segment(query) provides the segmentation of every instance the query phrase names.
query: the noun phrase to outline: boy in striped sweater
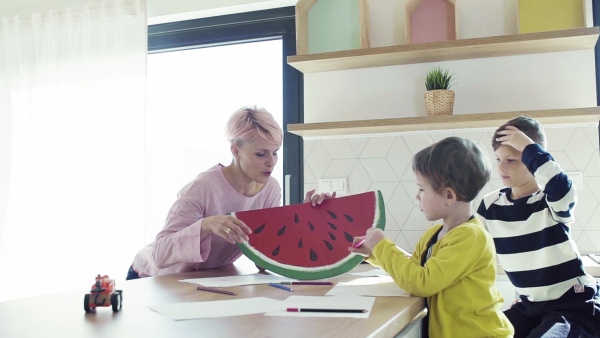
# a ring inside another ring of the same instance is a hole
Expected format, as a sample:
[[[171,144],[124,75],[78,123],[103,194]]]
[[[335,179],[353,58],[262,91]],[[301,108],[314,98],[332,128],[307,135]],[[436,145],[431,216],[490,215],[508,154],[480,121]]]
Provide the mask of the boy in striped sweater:
[[[515,328],[515,338],[526,337],[600,337],[600,313],[599,286],[593,277],[585,272],[577,246],[571,237],[570,226],[574,219],[573,209],[577,199],[574,187],[568,177],[545,149],[546,140],[543,129],[537,120],[526,117],[518,117],[506,123],[497,129],[492,140],[499,174],[505,187],[485,196],[478,209],[479,216],[494,239],[498,258],[520,297],[505,313]]]

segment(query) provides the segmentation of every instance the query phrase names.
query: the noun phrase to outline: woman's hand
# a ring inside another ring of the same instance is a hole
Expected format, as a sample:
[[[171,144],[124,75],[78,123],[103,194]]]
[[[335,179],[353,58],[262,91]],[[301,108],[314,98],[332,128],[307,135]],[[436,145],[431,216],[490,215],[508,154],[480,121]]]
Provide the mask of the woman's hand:
[[[325,193],[317,194],[315,195],[316,188],[307,192],[305,198],[304,202],[311,202],[313,207],[314,206],[319,205],[326,199],[333,198],[335,198],[337,192],[333,192],[333,194]]]
[[[354,238],[352,246],[348,248],[350,252],[356,253],[362,256],[366,257],[370,257],[372,253],[372,249],[382,240],[385,238],[385,235],[381,229],[377,228],[371,228],[367,230],[367,231],[365,236],[358,237]],[[353,247],[363,239],[365,239],[361,246],[357,248]]]
[[[243,222],[235,217],[230,215],[220,215],[216,216],[210,216],[203,219],[202,224],[202,229],[224,238],[228,242],[232,244],[240,243],[248,240],[248,234],[252,233],[251,229]]]

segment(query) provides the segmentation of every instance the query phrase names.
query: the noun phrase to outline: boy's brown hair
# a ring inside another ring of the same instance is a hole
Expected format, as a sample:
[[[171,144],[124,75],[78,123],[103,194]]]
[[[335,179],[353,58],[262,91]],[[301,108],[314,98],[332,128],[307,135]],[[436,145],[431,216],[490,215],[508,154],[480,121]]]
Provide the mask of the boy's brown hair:
[[[544,130],[541,124],[535,119],[528,117],[524,116],[520,116],[511,120],[507,122],[501,126],[494,132],[494,136],[492,139],[492,147],[494,151],[501,145],[501,142],[496,141],[497,133],[501,131],[506,129],[507,126],[514,126],[530,138],[536,143],[545,149],[546,147],[546,138]]]
[[[418,152],[413,158],[413,171],[418,172],[429,180],[432,187],[436,192],[440,193],[447,187],[451,188],[456,192],[458,201],[470,202],[474,200],[483,187],[486,185],[490,178],[491,174],[490,162],[480,147],[470,140],[457,137],[448,137]]]

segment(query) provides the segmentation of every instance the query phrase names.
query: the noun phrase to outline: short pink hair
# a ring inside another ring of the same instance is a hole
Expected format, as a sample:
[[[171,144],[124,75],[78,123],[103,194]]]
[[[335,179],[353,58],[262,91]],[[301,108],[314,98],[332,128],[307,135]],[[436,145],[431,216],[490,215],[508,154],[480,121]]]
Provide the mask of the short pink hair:
[[[226,128],[226,135],[231,144],[238,144],[246,141],[251,142],[260,137],[270,142],[281,146],[283,141],[283,132],[281,128],[270,113],[266,109],[253,106],[247,106],[239,109],[231,115]]]

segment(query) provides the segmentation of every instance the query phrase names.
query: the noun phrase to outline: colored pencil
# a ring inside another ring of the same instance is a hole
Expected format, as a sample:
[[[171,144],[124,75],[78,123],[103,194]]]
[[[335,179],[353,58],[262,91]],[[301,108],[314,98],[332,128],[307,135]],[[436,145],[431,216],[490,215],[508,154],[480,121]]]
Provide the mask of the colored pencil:
[[[224,294],[229,295],[236,295],[236,293],[234,292],[223,290],[211,288],[200,286],[199,287],[198,285],[197,290],[211,292]]]
[[[333,283],[331,282],[297,282],[291,281],[293,282],[282,282],[279,284],[288,285],[333,285]]]
[[[328,309],[306,308],[287,308],[287,312],[320,312],[341,313],[365,313],[369,311],[365,309]]]
[[[280,284],[274,283],[270,282],[272,283],[269,283],[269,285],[274,287],[282,289],[288,291],[293,291],[293,289]]]
[[[361,247],[364,242],[365,242],[366,238],[364,238],[362,239],[353,246],[353,248],[357,248]]]

